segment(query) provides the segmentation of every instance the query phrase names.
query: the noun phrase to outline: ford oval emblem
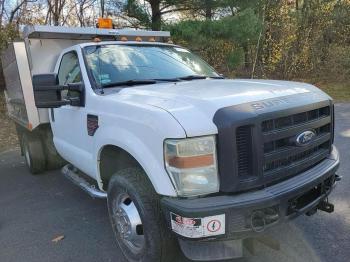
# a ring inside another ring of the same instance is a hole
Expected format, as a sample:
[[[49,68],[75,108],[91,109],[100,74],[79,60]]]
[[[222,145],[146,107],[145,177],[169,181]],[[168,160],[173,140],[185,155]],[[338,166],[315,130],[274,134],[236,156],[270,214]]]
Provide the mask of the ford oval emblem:
[[[314,131],[308,130],[303,132],[297,136],[295,142],[297,146],[304,146],[308,144],[316,137],[316,133]]]

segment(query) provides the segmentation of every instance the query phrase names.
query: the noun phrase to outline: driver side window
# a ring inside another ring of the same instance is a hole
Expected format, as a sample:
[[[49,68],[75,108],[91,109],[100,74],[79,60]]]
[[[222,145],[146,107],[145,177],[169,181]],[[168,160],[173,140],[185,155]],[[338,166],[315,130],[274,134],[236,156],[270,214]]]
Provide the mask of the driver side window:
[[[62,58],[59,69],[58,73],[59,85],[66,85],[72,83],[78,83],[82,81],[81,74],[81,72],[77,55],[75,52],[70,52],[63,55]],[[79,96],[79,92],[66,91],[62,91],[62,97],[65,98],[69,96],[70,97],[74,97]]]

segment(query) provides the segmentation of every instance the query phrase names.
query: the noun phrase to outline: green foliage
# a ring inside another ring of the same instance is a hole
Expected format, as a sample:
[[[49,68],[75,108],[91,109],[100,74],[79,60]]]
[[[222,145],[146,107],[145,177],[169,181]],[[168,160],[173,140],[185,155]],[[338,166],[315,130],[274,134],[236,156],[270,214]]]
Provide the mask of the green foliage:
[[[225,17],[219,20],[207,20],[203,21],[193,20],[183,21],[166,28],[171,31],[174,41],[200,53],[204,58],[220,71],[225,74],[232,75],[230,70],[239,68],[244,66],[249,62],[245,60],[250,47],[255,47],[257,43],[262,26],[261,21],[255,11],[251,8],[247,8],[236,15]]]
[[[151,25],[151,20],[148,13],[147,12],[140,4],[139,1],[135,0],[128,0],[125,5],[124,8],[124,10],[129,17],[132,17],[137,19],[140,23],[140,25],[147,27],[150,27]]]
[[[253,75],[257,77],[288,79],[331,79],[343,81],[350,81],[350,0],[311,0],[297,1],[283,0],[279,1],[263,0],[246,1],[242,0],[222,0],[217,2],[221,8],[227,7],[232,11],[231,15],[227,15],[217,20],[193,20],[183,21],[167,27],[172,33],[175,42],[184,45],[200,54],[222,73],[247,77]]]
[[[222,19],[218,22],[217,27],[221,35],[225,39],[230,40],[240,45],[251,44],[256,44],[262,25],[260,19],[257,15],[252,8],[247,8],[241,12],[236,16],[229,16]]]
[[[226,61],[230,70],[235,70],[244,64],[244,53],[243,49],[239,48],[236,49],[230,53],[229,54]]]
[[[18,30],[15,25],[11,24],[9,24],[1,28],[0,29],[0,51],[1,51],[5,48],[6,48],[8,43],[20,37],[19,36]]]
[[[221,39],[234,42],[236,45],[241,45],[249,43],[256,43],[261,27],[261,22],[253,10],[249,8],[240,13],[236,16],[232,16],[226,17],[220,20],[216,20],[212,21],[208,20],[202,21],[191,20],[185,21],[179,23],[168,27],[175,38],[181,38],[186,41],[191,42],[198,42],[198,38],[202,39],[203,41]]]

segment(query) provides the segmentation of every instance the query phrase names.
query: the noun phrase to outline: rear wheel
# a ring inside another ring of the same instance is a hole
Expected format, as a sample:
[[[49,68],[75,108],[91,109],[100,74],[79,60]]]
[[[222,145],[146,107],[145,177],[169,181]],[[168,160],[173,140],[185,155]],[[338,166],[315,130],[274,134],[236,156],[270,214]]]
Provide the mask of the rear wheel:
[[[25,158],[26,163],[29,169],[32,174],[39,174],[45,171],[46,169],[46,160],[43,148],[42,143],[39,137],[29,133],[30,132],[24,132],[21,136],[21,143],[23,154]]]
[[[173,261],[177,255],[178,249],[177,241],[166,226],[160,207],[159,197],[154,190],[145,173],[141,168],[127,168],[116,173],[110,180],[108,190],[108,206],[110,218],[117,242],[121,250],[128,261],[147,262]]]

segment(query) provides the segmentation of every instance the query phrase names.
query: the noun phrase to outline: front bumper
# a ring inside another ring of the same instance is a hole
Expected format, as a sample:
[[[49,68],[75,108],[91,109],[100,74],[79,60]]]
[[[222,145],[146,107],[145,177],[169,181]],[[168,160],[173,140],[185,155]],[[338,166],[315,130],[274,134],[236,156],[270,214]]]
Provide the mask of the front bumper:
[[[171,213],[187,218],[202,218],[210,216],[225,215],[225,231],[222,235],[195,238],[201,242],[238,239],[242,239],[256,236],[261,232],[272,226],[287,220],[291,219],[315,209],[321,202],[325,200],[335,186],[336,174],[339,164],[339,157],[337,149],[333,146],[331,155],[324,160],[312,168],[298,175],[279,183],[260,190],[233,195],[227,195],[208,197],[193,199],[183,199],[164,197],[162,200],[162,207],[167,223],[171,229]],[[193,240],[191,237],[178,236],[182,241]]]

